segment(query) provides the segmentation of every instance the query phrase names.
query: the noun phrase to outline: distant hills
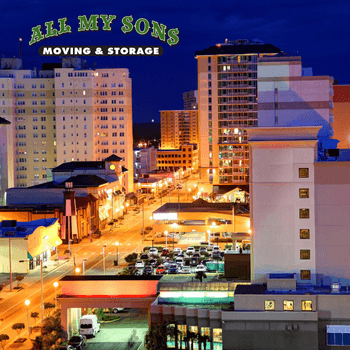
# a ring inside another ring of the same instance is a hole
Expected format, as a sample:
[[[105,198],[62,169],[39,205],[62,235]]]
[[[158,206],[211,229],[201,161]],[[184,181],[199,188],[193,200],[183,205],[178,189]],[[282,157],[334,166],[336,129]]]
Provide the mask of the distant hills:
[[[134,141],[137,140],[143,139],[147,140],[160,139],[161,135],[160,128],[160,123],[134,123],[133,126],[133,133]]]

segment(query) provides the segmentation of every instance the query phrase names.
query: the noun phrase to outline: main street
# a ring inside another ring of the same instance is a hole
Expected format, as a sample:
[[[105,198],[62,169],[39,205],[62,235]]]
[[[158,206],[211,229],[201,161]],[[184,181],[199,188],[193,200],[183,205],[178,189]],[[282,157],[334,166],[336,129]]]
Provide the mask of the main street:
[[[109,231],[104,231],[100,239],[93,239],[92,244],[87,237],[81,243],[72,245],[72,257],[67,263],[58,267],[50,273],[44,274],[43,278],[44,292],[44,302],[50,302],[54,303],[55,297],[55,293],[61,294],[60,285],[55,292],[54,282],[59,281],[63,276],[73,274],[75,267],[79,267],[82,274],[82,265],[85,258],[85,274],[103,274],[103,248],[105,245],[105,264],[106,274],[117,274],[126,265],[124,260],[125,256],[133,252],[140,253],[144,246],[148,245],[151,242],[142,242],[142,228],[152,225],[151,214],[160,206],[161,202],[159,198],[151,205],[144,204],[144,214],[141,207],[139,214],[129,209],[122,224]],[[0,334],[9,334],[10,340],[6,346],[9,347],[18,336],[16,332],[10,328],[13,324],[19,322],[23,323],[27,326],[27,308],[25,305],[25,300],[30,300],[29,313],[34,312],[39,312],[40,318],[41,290],[40,279],[28,285],[23,289],[0,303],[0,319],[2,319],[0,326]],[[184,186],[180,191],[180,201],[184,201],[189,197]],[[171,202],[177,202],[178,198],[178,191],[174,189],[171,193]],[[120,266],[114,266],[114,261],[116,258],[116,242],[118,242],[119,260]],[[59,247],[59,256],[63,257],[64,251],[68,248],[65,244]],[[165,196],[161,199],[163,204],[169,201],[169,196]],[[21,337],[27,337],[27,328],[22,332]],[[30,325],[34,326],[34,320],[30,317]],[[22,347],[28,348],[29,345],[28,340]],[[24,285],[27,284],[25,278]]]

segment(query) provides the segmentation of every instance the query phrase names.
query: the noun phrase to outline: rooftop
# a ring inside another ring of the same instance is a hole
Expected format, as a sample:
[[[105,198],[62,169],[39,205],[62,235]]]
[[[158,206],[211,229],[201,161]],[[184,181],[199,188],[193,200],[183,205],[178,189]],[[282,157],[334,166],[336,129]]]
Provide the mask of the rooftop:
[[[22,238],[26,237],[31,234],[39,227],[48,227],[54,224],[58,219],[56,218],[50,218],[46,219],[42,219],[25,222],[16,222],[16,220],[4,220],[0,222],[0,238],[11,236],[7,233],[12,232],[11,237],[18,238]]]
[[[341,294],[350,294],[346,287],[341,287],[339,292],[332,292],[331,286],[321,286],[297,284],[296,290],[289,291],[285,290],[267,290],[267,284],[258,285],[260,284],[253,284],[251,285],[237,285],[235,292],[235,295],[242,294],[249,294],[247,295],[256,294],[264,294],[269,295],[280,294],[278,295],[285,294],[307,295],[330,294],[334,295]]]
[[[228,211],[232,211],[236,203],[210,203],[200,198],[191,203],[166,203],[158,209],[153,212],[156,213],[168,213],[175,212],[173,213],[182,212],[191,212],[200,211],[200,212],[220,210]]]
[[[9,121],[1,117],[0,118],[0,125],[6,125],[11,124]]]
[[[239,44],[231,43],[226,44],[220,44],[214,45],[206,49],[199,51],[195,51],[195,56],[200,56],[223,55],[230,55],[251,54],[271,54],[275,53],[276,54],[282,52],[279,48],[271,44],[255,43]]]
[[[72,182],[73,184],[73,188],[92,187],[98,187],[104,184],[108,183],[108,181],[103,179],[100,177],[96,175],[76,175],[78,176],[73,176],[69,178],[63,182],[57,185],[56,187],[65,187],[65,183],[68,182]]]
[[[158,275],[144,276],[138,276],[116,275],[67,275],[60,279],[60,281],[117,281],[121,280],[136,281],[143,281],[141,280],[150,281],[155,281],[159,280],[163,277]]]

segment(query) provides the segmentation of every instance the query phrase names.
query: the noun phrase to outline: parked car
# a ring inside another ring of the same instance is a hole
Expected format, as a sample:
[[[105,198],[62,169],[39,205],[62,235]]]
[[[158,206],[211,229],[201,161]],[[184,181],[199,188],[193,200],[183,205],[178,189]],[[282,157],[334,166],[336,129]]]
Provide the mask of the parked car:
[[[182,274],[190,274],[191,272],[191,267],[189,266],[182,266],[180,272]]]
[[[114,309],[113,307],[113,313],[116,313],[114,314],[124,311],[124,308],[119,307],[115,307]]]
[[[200,264],[195,267],[195,272],[201,272],[199,271],[203,272],[206,272],[207,270],[206,266],[202,265],[204,264]]]
[[[98,319],[96,315],[85,315],[81,317],[79,331],[80,335],[90,335],[95,336],[97,332],[100,332],[100,324]]]
[[[221,252],[219,251],[213,251],[211,257],[214,259],[221,259]]]
[[[167,248],[163,248],[162,253],[161,251],[161,256],[167,256],[170,252],[171,251]]]
[[[145,265],[144,261],[140,260],[136,262],[135,265],[136,268],[144,268],[145,266]]]
[[[178,265],[176,264],[170,264],[168,268],[169,275],[170,274],[174,274],[178,273]]]
[[[156,270],[156,274],[165,274],[166,272],[166,267],[163,265],[159,265]]]
[[[178,266],[183,266],[184,265],[184,261],[182,257],[176,257],[175,261]]]
[[[156,267],[158,263],[157,259],[150,259],[149,261],[149,265],[153,267]]]
[[[174,255],[178,255],[182,253],[182,249],[180,248],[174,248],[173,251]]]
[[[143,271],[143,275],[145,276],[154,274],[153,273],[153,267],[152,267],[148,265],[146,266],[145,267]]]
[[[201,254],[200,256],[200,253],[195,253],[191,256],[194,258],[200,258]]]
[[[190,253],[194,254],[195,252],[195,248],[190,246],[190,247],[187,248],[186,253],[187,254],[189,253],[192,254]]]
[[[190,266],[197,266],[199,263],[199,259],[197,258],[193,258],[195,259],[191,258],[190,262]]]
[[[199,249],[199,253],[202,254],[206,252],[207,252],[207,247],[200,247]]]
[[[212,247],[212,252],[217,251],[221,251],[221,248],[218,246],[216,245]]]
[[[150,248],[148,252],[148,255],[151,256],[157,256],[158,254],[158,249],[156,248]]]
[[[141,254],[140,257],[140,259],[148,259],[149,258],[147,254]]]

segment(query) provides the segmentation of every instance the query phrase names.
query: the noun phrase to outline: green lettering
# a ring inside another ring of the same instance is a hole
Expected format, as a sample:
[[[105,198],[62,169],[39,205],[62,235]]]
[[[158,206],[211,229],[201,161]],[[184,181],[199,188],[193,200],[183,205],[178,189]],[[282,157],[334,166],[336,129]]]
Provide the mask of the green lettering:
[[[173,28],[175,29],[170,29],[168,32],[169,40],[168,38],[167,43],[171,46],[176,45],[178,44],[180,40],[178,36],[179,34],[180,33],[178,28]]]
[[[110,25],[115,18],[116,20],[116,16],[114,15],[100,15],[100,17],[102,20],[104,24],[104,27],[102,29],[105,31],[111,31],[111,29]],[[108,18],[109,16],[109,20]]]
[[[32,33],[31,42],[30,40],[29,45],[31,45],[44,39],[46,39],[41,31],[41,25],[39,25],[37,26],[32,28]]]
[[[47,35],[46,33],[45,38],[48,38],[58,36],[58,32],[57,29],[53,29],[54,21],[50,21],[45,23]]]
[[[148,33],[150,29],[150,25],[148,20],[144,18],[139,18],[135,23],[135,29],[138,34],[143,35],[147,34]],[[144,28],[142,32],[141,27],[141,23],[145,24],[144,25]]]
[[[153,32],[152,32],[151,36],[164,42],[166,41],[166,31],[167,27],[166,26],[155,21],[152,21],[153,28]]]
[[[99,17],[99,15],[91,15],[88,21],[86,15],[82,15],[84,16],[78,16],[80,27],[79,25],[78,32],[85,31],[90,31],[88,30],[94,31],[98,31],[99,29],[97,22],[97,20]]]
[[[66,26],[67,18],[67,17],[63,18],[58,19],[59,24],[60,28],[60,31],[58,33],[59,35],[67,33],[72,33],[71,28],[71,26],[67,25]]]
[[[130,16],[126,16],[122,18],[122,22],[124,26],[120,29],[122,30],[124,34],[132,32],[134,29],[132,22],[133,22],[133,17],[132,15]]]

